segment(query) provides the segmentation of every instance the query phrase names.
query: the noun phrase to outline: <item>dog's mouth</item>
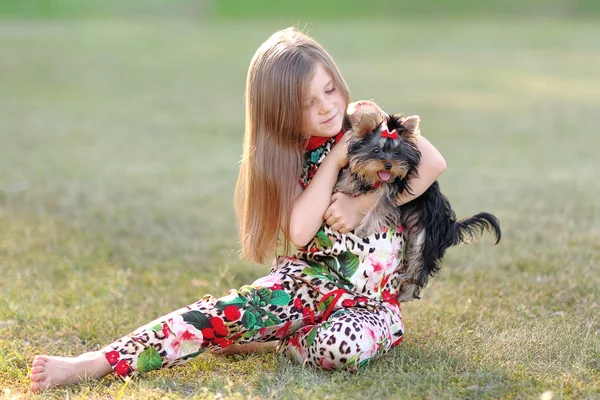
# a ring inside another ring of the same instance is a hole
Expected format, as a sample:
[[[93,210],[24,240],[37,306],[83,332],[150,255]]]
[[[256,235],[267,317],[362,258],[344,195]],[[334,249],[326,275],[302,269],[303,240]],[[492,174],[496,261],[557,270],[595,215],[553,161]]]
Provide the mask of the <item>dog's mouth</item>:
[[[378,171],[378,175],[381,180],[384,181],[389,181],[391,177],[391,172],[386,170],[381,170],[383,171]]]

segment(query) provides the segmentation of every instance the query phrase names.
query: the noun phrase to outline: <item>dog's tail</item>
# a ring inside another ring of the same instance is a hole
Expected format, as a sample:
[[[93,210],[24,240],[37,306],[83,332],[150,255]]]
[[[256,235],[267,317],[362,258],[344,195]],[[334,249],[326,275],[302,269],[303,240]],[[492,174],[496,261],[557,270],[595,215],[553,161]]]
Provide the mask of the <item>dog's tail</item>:
[[[492,214],[485,212],[481,212],[472,217],[463,219],[456,222],[456,228],[453,233],[455,244],[461,243],[470,243],[485,231],[492,231],[495,235],[496,240],[494,244],[498,244],[501,238],[501,232],[499,220]]]

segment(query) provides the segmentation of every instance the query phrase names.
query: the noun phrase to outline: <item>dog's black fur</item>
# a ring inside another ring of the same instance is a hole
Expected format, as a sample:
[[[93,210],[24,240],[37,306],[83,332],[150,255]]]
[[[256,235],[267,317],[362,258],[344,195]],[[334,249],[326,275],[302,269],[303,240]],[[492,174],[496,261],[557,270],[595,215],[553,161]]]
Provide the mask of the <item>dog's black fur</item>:
[[[375,206],[365,217],[362,223],[354,232],[359,236],[367,236],[381,229],[382,226],[403,226],[406,239],[406,251],[401,276],[401,286],[398,301],[408,301],[419,297],[420,290],[427,284],[429,276],[433,276],[440,268],[440,262],[448,248],[461,243],[468,243],[485,230],[491,230],[495,235],[497,244],[501,238],[501,231],[498,219],[490,213],[482,212],[471,217],[458,221],[449,201],[441,192],[437,180],[422,195],[405,204],[397,205],[398,198],[403,194],[411,192],[410,181],[417,176],[417,170],[421,157],[417,144],[418,127],[420,120],[418,116],[404,117],[398,114],[383,117],[372,114],[365,114],[358,125],[353,127],[348,144],[349,167],[343,169],[334,190],[354,195],[358,195],[374,190],[378,192],[379,198]]]

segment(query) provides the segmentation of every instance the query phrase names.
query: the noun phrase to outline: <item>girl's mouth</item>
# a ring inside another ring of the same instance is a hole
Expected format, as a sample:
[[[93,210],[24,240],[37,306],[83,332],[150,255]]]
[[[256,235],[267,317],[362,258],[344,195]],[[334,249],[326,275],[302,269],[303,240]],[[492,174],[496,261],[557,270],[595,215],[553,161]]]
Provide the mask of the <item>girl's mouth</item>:
[[[327,124],[333,121],[337,115],[337,113],[335,114],[329,119],[323,122],[323,124]]]

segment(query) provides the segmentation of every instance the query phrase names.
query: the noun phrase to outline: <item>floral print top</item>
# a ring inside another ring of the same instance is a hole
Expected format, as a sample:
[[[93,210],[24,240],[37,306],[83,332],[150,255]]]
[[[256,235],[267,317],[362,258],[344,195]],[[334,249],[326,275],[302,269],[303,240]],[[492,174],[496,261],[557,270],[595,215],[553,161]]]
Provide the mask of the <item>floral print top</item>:
[[[328,278],[335,278],[345,289],[354,291],[375,300],[390,302],[395,302],[400,281],[398,277],[403,258],[404,246],[404,239],[401,226],[388,227],[367,237],[359,237],[352,231],[348,233],[340,233],[333,230],[325,222],[312,240],[296,254],[295,258],[309,262],[312,272],[323,274],[325,272],[334,274]],[[320,165],[341,136],[331,138],[315,148],[308,148],[304,155],[304,163],[300,183],[306,188],[314,176]]]

